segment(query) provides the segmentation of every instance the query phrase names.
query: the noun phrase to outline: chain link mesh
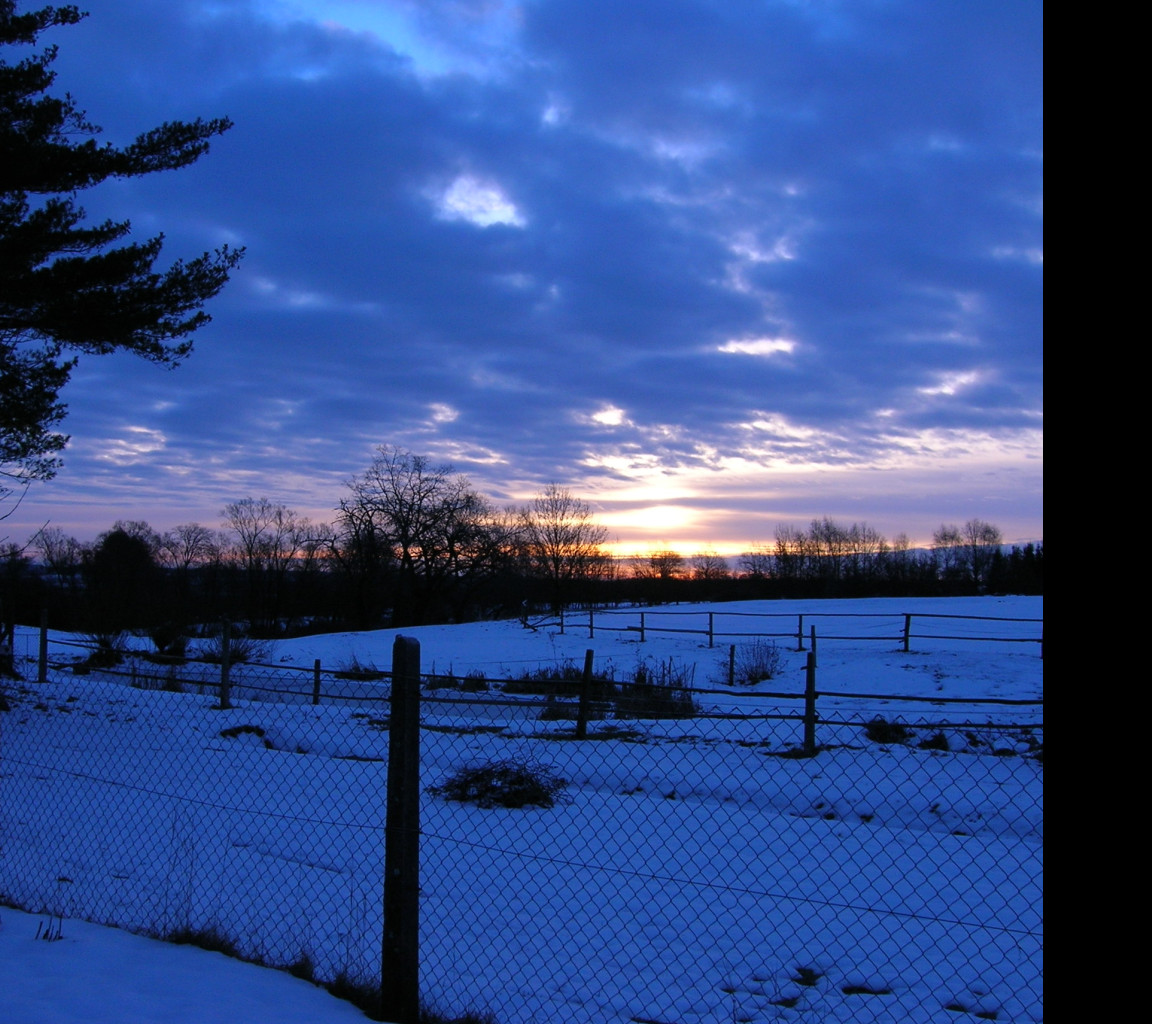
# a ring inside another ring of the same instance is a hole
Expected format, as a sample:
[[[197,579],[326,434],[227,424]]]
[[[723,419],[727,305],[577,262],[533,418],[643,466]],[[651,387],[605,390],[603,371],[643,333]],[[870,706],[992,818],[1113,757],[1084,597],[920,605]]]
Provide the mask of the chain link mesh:
[[[799,704],[692,690],[667,677],[635,685],[601,680],[589,695],[586,739],[576,739],[578,708],[572,680],[502,685],[475,677],[425,677],[421,734],[420,992],[428,1007],[450,1019],[471,1010],[505,1024],[539,1021],[592,1022],[940,1021],[1042,1019],[1042,707],[949,715],[947,706],[860,705],[841,699],[820,714],[815,756],[806,756]],[[389,680],[367,670],[317,676],[316,671],[235,665],[222,709],[219,666],[138,664],[81,673],[55,666],[45,682],[6,683],[0,725],[0,897],[16,906],[212,945],[320,980],[368,990],[380,983]]]

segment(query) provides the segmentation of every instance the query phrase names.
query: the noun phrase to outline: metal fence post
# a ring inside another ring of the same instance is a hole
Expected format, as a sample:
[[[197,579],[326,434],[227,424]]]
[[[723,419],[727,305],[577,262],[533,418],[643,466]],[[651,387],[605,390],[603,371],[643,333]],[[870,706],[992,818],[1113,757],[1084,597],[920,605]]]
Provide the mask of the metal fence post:
[[[641,643],[645,642],[645,613],[641,611],[640,616],[640,641]]]
[[[381,1017],[399,1024],[419,1024],[419,780],[420,646],[416,638],[396,636],[393,648],[385,841],[385,875],[383,901],[384,926],[381,967]]]
[[[582,677],[576,726],[576,739],[587,739],[587,731],[590,696],[593,668],[594,652],[591,648],[586,650]]]
[[[728,672],[728,686],[732,688],[735,684],[735,671],[736,649],[736,644],[730,644]]]
[[[313,682],[312,705],[319,705],[321,696],[321,659],[315,659],[313,669]]]
[[[39,683],[45,683],[47,679],[48,655],[48,613],[46,609],[41,611],[39,635],[38,664],[38,674],[37,678]]]

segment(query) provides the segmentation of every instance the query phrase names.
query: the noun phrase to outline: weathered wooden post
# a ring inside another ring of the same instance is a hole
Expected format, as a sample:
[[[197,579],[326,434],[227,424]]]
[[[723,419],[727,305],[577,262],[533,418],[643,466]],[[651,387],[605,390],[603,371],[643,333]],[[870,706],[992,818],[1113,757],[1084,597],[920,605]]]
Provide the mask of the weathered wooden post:
[[[736,644],[731,644],[729,654],[728,679],[729,688],[735,686],[735,670],[736,648]]]
[[[594,639],[594,610],[589,607],[589,622],[588,626],[589,632],[588,639]]]
[[[911,623],[912,615],[905,613],[904,618],[903,643],[903,650],[906,654],[910,649],[910,637]]]
[[[641,611],[640,616],[640,641],[641,643],[645,642],[645,613]]]
[[[219,705],[222,710],[230,710],[230,639],[231,627],[229,622],[225,621],[222,625],[221,644],[221,653],[219,699]]]
[[[38,665],[38,682],[43,683],[47,682],[48,654],[48,613],[46,609],[41,611],[39,634]]]
[[[798,625],[797,634],[798,642],[797,651],[804,651],[803,613],[798,616]]]
[[[816,654],[814,650],[808,652],[806,668],[804,726],[803,749],[806,756],[814,756],[816,752],[816,740],[815,736],[816,718]]]
[[[315,659],[313,669],[313,682],[312,703],[315,707],[320,704],[321,692],[321,659]]]
[[[419,780],[420,646],[415,638],[396,636],[393,649],[385,837],[384,925],[381,968],[381,1018],[401,1024],[419,1024]]]
[[[583,739],[587,738],[587,732],[590,696],[592,680],[594,653],[592,649],[586,650],[582,677],[576,726],[576,739]]]

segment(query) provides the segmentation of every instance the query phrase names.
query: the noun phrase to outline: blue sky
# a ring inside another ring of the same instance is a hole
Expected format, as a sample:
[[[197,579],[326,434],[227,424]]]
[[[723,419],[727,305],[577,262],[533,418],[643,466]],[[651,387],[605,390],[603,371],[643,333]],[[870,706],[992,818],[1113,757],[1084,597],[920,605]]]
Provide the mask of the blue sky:
[[[194,168],[100,187],[82,198],[92,217],[130,217],[140,237],[165,232],[167,254],[187,257],[229,241],[248,250],[186,363],[171,372],[126,356],[83,359],[66,392],[72,441],[57,479],[34,487],[0,532],[19,539],[47,521],[87,538],[121,518],[217,525],[225,502],[261,495],[325,520],[380,444],[397,445],[454,465],[497,505],[520,504],[554,480],[589,501],[625,552],[660,545],[737,551],[822,515],[927,542],[935,526],[979,516],[1000,525],[1008,542],[1042,539],[1042,4],[1037,0],[628,0],[90,0],[83,24],[56,30],[58,81],[117,144],[165,120],[228,115],[236,124]]]

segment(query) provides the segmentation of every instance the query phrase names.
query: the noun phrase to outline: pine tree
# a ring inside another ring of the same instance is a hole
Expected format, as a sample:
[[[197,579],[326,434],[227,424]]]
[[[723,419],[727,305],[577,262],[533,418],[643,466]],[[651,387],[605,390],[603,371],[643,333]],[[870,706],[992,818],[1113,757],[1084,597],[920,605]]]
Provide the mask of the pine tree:
[[[188,261],[179,260],[162,270],[154,269],[163,246],[163,234],[145,241],[128,241],[129,221],[88,222],[77,193],[112,178],[127,178],[187,166],[207,152],[210,140],[232,126],[228,118],[164,123],[122,148],[96,141],[101,129],[90,123],[70,95],[52,96],[54,45],[9,62],[19,47],[33,47],[47,28],[77,24],[85,15],[72,5],[17,13],[14,0],[0,0],[0,496],[14,486],[54,476],[69,437],[57,431],[67,411],[59,398],[79,355],[130,351],[158,364],[175,365],[191,351],[191,335],[210,319],[201,306],[221,290],[244,250],[226,246]]]

